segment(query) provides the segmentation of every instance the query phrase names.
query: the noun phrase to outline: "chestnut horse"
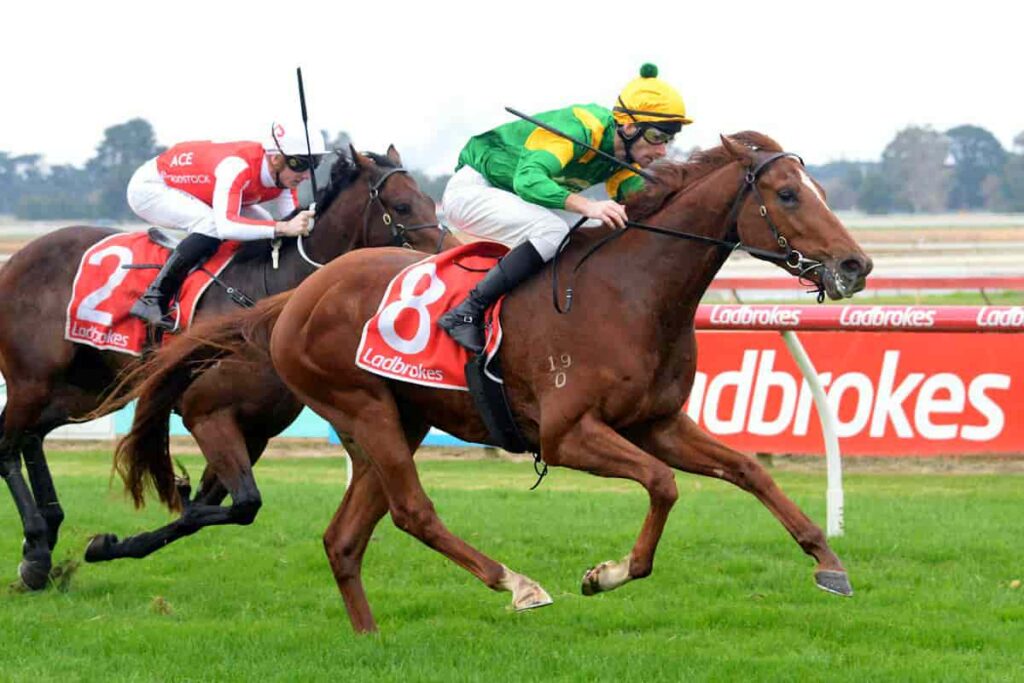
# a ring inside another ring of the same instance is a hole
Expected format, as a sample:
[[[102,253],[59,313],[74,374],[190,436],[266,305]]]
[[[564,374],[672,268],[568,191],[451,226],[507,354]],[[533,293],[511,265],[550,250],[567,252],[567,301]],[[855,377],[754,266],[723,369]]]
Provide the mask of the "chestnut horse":
[[[781,522],[804,551],[816,560],[816,585],[839,595],[853,594],[846,572],[821,530],[779,488],[757,462],[707,436],[681,409],[692,387],[696,364],[694,316],[703,293],[733,248],[745,248],[814,283],[835,300],[862,290],[872,264],[826,204],[821,187],[806,174],[800,161],[764,135],[748,132],[722,138],[722,145],[681,164],[659,163],[649,169],[660,180],[626,204],[632,227],[619,233],[578,235],[554,266],[563,278],[579,263],[575,305],[569,315],[557,315],[550,305],[550,284],[539,276],[509,294],[503,308],[504,341],[499,353],[511,409],[522,435],[547,463],[635,481],[647,490],[651,506],[634,547],[623,559],[600,563],[585,574],[581,590],[588,596],[649,575],[666,518],[678,495],[672,468],[724,479],[755,495]],[[267,344],[275,369],[294,394],[335,427],[353,459],[353,480],[323,537],[327,555],[355,631],[377,630],[361,581],[362,558],[375,525],[388,511],[396,525],[465,568],[494,590],[511,591],[515,610],[549,605],[551,598],[536,582],[493,560],[451,533],[438,517],[418,478],[412,455],[432,425],[470,441],[487,442],[491,439],[469,394],[392,381],[357,368],[354,358],[364,324],[375,312],[390,280],[419,257],[398,250],[386,249],[347,254],[311,276],[293,292],[261,302],[256,308],[216,321],[218,333],[205,328],[206,343],[226,350]]]
[[[116,230],[78,225],[50,233],[24,246],[0,272],[0,368],[8,387],[7,403],[0,418],[0,474],[8,485],[23,524],[24,540],[19,576],[28,589],[45,588],[51,567],[51,556],[64,515],[43,452],[43,439],[53,429],[86,416],[96,417],[102,400],[118,385],[118,375],[138,365],[140,359],[121,353],[103,351],[64,340],[65,316],[75,274],[84,251]],[[273,268],[269,240],[245,245],[219,278],[256,299],[293,288],[316,269],[316,261],[324,262],[350,250],[365,246],[404,245],[438,251],[445,236],[437,224],[434,205],[402,168],[398,152],[390,147],[387,156],[353,154],[350,160],[342,154],[332,168],[330,183],[318,193],[319,215],[314,232],[302,241],[283,239],[277,268]],[[268,412],[263,407],[281,391],[272,371],[268,379],[251,368],[226,367],[205,374],[202,382],[189,386],[181,401],[186,424],[203,425],[194,434],[232,496],[233,508],[220,523],[250,521],[259,505],[259,497],[249,464],[260,456],[269,438],[287,426],[300,410],[293,401],[278,401],[277,410]],[[237,307],[223,288],[213,287],[202,300],[197,311],[199,319]],[[247,410],[260,409],[261,421],[246,421]],[[31,489],[22,476],[20,458],[24,457]],[[106,404],[111,410],[118,402],[109,400]],[[217,489],[209,475],[203,479]]]

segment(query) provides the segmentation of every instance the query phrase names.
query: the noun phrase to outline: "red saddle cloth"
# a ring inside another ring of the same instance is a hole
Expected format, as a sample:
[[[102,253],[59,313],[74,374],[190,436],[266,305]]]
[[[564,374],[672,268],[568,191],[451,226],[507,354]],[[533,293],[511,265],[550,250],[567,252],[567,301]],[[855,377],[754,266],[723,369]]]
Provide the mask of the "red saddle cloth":
[[[67,311],[65,339],[100,349],[117,351],[140,356],[147,338],[145,322],[129,315],[129,309],[155,278],[159,267],[167,260],[169,250],[151,241],[145,232],[115,234],[100,241],[87,250],[79,265]],[[202,269],[189,274],[178,294],[176,311],[176,330],[186,329],[191,321],[198,301],[212,280]],[[202,268],[218,276],[240,246],[239,242],[225,242]],[[125,268],[135,264],[155,264],[156,268]]]
[[[464,368],[471,354],[447,335],[436,323],[438,318],[459,303],[509,249],[503,245],[492,242],[474,242],[422,260],[404,269],[389,284],[376,314],[365,324],[356,357],[356,365],[370,372],[389,378],[427,386],[468,391]],[[497,352],[501,341],[500,310],[503,297],[488,312],[486,318],[487,334],[484,352],[489,362]]]

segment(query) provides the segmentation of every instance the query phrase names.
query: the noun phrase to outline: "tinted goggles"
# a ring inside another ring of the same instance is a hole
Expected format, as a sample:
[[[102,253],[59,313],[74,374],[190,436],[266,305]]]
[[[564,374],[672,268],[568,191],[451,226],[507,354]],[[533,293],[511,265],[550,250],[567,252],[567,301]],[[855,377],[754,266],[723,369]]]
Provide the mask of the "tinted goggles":
[[[285,155],[285,163],[288,168],[297,173],[302,173],[312,169],[315,170],[323,157],[317,156],[310,157],[306,156],[293,156]],[[312,164],[309,162],[312,158]]]
[[[641,132],[643,139],[648,143],[652,145],[660,145],[672,143],[675,135],[652,126],[643,126]]]

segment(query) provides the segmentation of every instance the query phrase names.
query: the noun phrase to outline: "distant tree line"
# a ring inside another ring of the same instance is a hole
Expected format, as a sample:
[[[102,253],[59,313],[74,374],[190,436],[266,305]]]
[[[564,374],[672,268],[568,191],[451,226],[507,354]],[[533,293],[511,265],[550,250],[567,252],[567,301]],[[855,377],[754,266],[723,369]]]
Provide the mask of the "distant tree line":
[[[912,126],[900,131],[884,150],[880,162],[841,161],[809,168],[810,172],[825,186],[830,206],[836,209],[856,209],[875,214],[895,212],[931,213],[951,210],[1009,212],[1024,212],[1024,131],[1016,136],[1008,152],[988,130],[974,125],[961,125],[942,132],[926,127]]]
[[[951,210],[1010,212],[1024,211],[1024,131],[1016,136],[1011,150],[1005,150],[991,132],[975,125],[961,125],[940,133],[930,127],[911,126],[898,132],[882,153],[881,161],[839,161],[808,168],[825,187],[831,207],[842,210],[857,209],[870,213],[910,212],[927,213]],[[137,118],[107,128],[94,156],[81,168],[70,165],[47,166],[41,154],[12,155],[0,150],[0,214],[10,214],[23,219],[68,219],[121,220],[133,217],[125,199],[126,184],[137,167],[166,149],[157,145],[152,126],[145,119]],[[432,176],[413,169],[412,173],[425,193],[439,201],[449,175]],[[344,131],[334,135],[321,131],[330,149],[348,150],[349,137]],[[330,164],[324,164],[318,172],[318,184],[326,183]],[[676,159],[686,155],[675,149]]]
[[[152,125],[144,119],[136,118],[106,129],[93,157],[82,167],[67,165],[48,166],[41,154],[12,155],[0,150],[0,214],[6,214],[29,220],[54,219],[72,219],[102,221],[118,221],[135,217],[126,203],[126,189],[130,177],[139,166],[167,148],[157,145]],[[448,176],[438,178],[413,170],[421,188],[435,199],[439,199]],[[321,132],[330,149],[348,151],[349,137],[344,131],[332,136],[326,130]],[[318,168],[318,182],[322,187],[329,178],[329,162]],[[299,192],[308,198],[308,187],[303,187]]]

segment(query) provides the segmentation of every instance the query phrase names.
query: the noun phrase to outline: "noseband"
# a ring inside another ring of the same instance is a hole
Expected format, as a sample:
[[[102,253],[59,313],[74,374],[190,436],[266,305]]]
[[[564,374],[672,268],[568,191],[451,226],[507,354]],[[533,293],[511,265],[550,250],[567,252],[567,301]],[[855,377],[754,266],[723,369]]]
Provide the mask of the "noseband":
[[[408,174],[408,170],[401,167],[386,170],[371,186],[368,201],[364,211],[364,226],[363,237],[364,243],[368,243],[371,207],[375,204],[379,204],[382,214],[382,221],[391,231],[392,235],[391,246],[415,249],[409,240],[409,233],[429,228],[438,228],[440,233],[434,254],[440,253],[442,249],[444,240],[449,231],[447,227],[437,223],[427,223],[408,226],[395,222],[380,196],[380,192],[388,179],[393,175],[400,173]]]

